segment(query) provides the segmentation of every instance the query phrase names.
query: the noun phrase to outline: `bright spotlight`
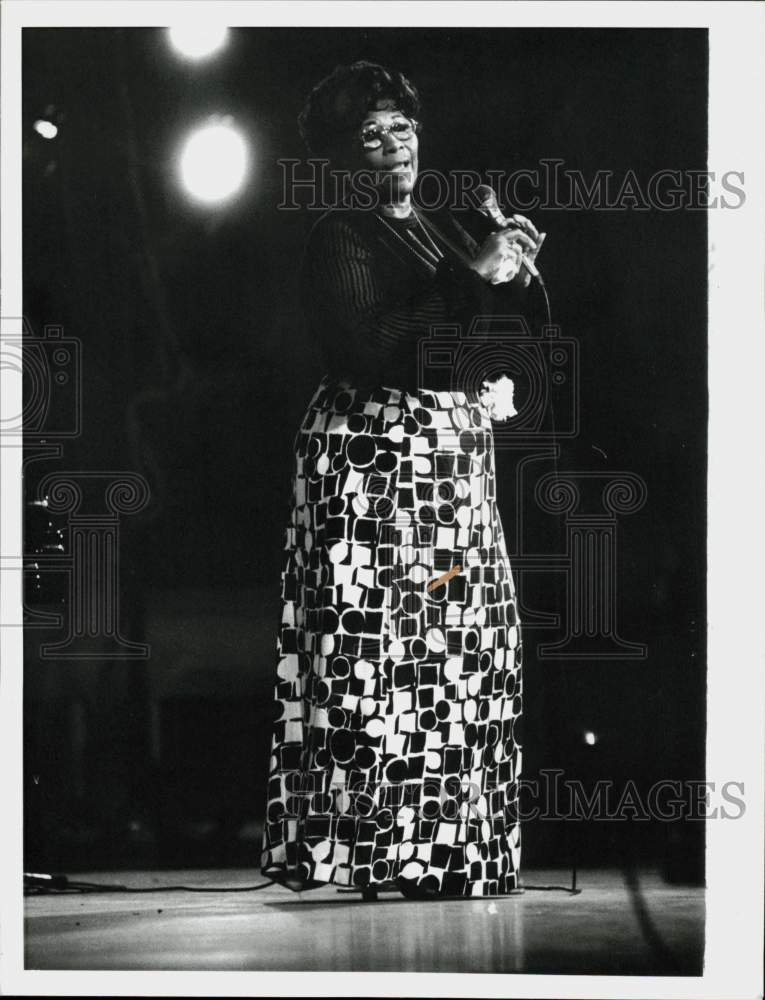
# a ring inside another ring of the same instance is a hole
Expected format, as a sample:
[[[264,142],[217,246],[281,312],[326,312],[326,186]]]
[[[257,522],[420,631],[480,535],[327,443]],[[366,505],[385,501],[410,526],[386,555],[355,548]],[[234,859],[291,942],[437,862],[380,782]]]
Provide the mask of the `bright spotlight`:
[[[216,24],[194,23],[190,22],[185,24],[173,26],[167,29],[170,43],[174,50],[183,57],[194,61],[206,59],[221,49],[227,41],[229,29],[224,25]]]
[[[217,204],[232,198],[242,188],[249,166],[249,149],[246,141],[239,131],[227,122],[223,121],[205,125],[192,132],[185,142],[181,151],[179,165],[182,186],[193,199],[206,204]]]
[[[42,137],[46,139],[51,140],[57,136],[58,132],[57,126],[51,122],[43,119],[41,119],[34,122],[33,127],[36,132]]]
[[[584,742],[588,745],[592,746],[596,744],[597,740],[597,737],[595,733],[590,731],[584,732]]]

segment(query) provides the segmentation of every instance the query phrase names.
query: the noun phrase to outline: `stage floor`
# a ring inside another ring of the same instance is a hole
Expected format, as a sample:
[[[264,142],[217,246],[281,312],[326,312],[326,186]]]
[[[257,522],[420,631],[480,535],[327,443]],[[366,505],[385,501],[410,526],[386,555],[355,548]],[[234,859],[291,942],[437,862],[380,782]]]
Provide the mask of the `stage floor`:
[[[579,873],[580,895],[527,889],[525,895],[477,900],[409,901],[394,893],[369,903],[331,887],[298,894],[274,885],[253,893],[197,893],[159,891],[155,893],[37,896],[25,898],[25,967],[30,970],[282,970],[620,974],[701,975],[704,940],[704,888],[667,885],[657,873],[645,869],[631,875],[615,870],[587,870]],[[258,872],[241,870],[78,873],[79,880],[145,887],[179,884],[211,887],[252,885],[263,881]],[[570,885],[570,872],[525,870],[525,886]]]

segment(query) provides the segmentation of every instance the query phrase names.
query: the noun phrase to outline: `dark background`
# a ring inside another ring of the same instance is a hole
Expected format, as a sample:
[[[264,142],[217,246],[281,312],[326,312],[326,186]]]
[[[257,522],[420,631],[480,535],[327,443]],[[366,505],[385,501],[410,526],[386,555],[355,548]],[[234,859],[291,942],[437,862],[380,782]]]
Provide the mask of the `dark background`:
[[[589,179],[599,170],[634,171],[642,182],[659,169],[706,169],[707,38],[702,30],[318,29],[234,29],[228,47],[205,63],[184,63],[169,50],[162,29],[24,29],[24,310],[36,338],[52,323],[82,342],[83,431],[52,461],[27,448],[27,500],[48,471],[139,471],[151,484],[151,504],[120,522],[121,631],[126,638],[151,644],[150,659],[60,661],[39,655],[40,643],[62,637],[55,629],[27,629],[25,688],[25,833],[28,868],[259,863],[259,826],[264,804],[280,570],[295,431],[323,369],[298,311],[297,262],[312,212],[279,212],[282,178],[277,159],[304,157],[295,121],[309,88],[337,64],[362,57],[398,67],[418,85],[423,101],[420,168],[514,170],[557,157]],[[556,662],[537,658],[536,645],[560,634],[530,627],[526,633],[524,775],[559,766],[571,777],[633,780],[642,790],[658,779],[703,779],[705,672],[706,308],[706,220],[704,212],[544,210],[528,213],[549,236],[541,256],[556,320],[581,348],[581,432],[561,445],[560,468],[641,475],[649,492],[644,509],[619,521],[618,610],[621,636],[648,645],[647,660]],[[524,851],[526,864],[565,864],[574,840],[586,863],[658,860],[669,878],[699,878],[704,847],[700,823],[631,823],[596,825],[527,824]],[[193,209],[179,190],[173,156],[185,131],[211,113],[229,113],[246,130],[255,151],[254,171],[244,195],[222,210]],[[505,524],[512,523],[512,463],[504,451],[497,460],[500,507]],[[555,609],[554,590],[543,577],[525,581],[528,604]],[[51,574],[36,602],[56,607],[63,575]],[[46,142],[31,127],[42,116],[59,124],[58,138]],[[32,552],[46,529],[29,521],[24,551]],[[553,529],[525,542],[527,548],[564,536]],[[596,747],[583,749],[584,730],[598,734]],[[52,415],[69,404],[53,394]]]

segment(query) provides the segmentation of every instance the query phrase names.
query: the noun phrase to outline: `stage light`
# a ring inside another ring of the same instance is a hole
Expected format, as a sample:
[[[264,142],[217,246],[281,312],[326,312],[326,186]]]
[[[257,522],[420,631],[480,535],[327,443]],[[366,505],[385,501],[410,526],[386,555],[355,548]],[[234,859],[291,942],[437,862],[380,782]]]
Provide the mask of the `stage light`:
[[[587,745],[591,746],[595,745],[597,741],[597,737],[595,733],[587,730],[584,734],[584,741]]]
[[[205,125],[192,132],[185,142],[180,154],[179,167],[182,186],[192,199],[205,204],[214,205],[228,200],[238,193],[244,183],[249,166],[249,150],[245,137],[226,119]]]
[[[50,140],[54,139],[58,133],[58,129],[56,125],[49,121],[42,119],[34,121],[33,128],[41,137]]]
[[[196,61],[208,58],[220,50],[227,41],[229,29],[224,25],[200,22],[196,23],[189,22],[185,24],[172,26],[167,29],[170,43],[174,50],[186,59]]]

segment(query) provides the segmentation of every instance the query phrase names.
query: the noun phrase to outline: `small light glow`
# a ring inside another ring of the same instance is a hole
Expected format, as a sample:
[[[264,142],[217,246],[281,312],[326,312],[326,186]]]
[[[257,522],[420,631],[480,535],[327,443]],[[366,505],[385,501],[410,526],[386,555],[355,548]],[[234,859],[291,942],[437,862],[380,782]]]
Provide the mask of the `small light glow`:
[[[584,732],[584,740],[586,744],[592,746],[596,744],[597,740],[596,733],[589,731]]]
[[[43,119],[40,119],[34,122],[33,127],[36,132],[45,139],[52,140],[57,136],[58,132],[57,126],[51,122]]]
[[[209,205],[217,204],[232,198],[242,188],[249,166],[249,149],[246,141],[239,131],[225,120],[203,126],[193,131],[184,143],[180,156],[179,167],[182,186],[193,199]]]
[[[206,59],[220,50],[226,44],[229,29],[224,25],[207,23],[201,22],[191,22],[180,25],[176,25],[168,28],[168,37],[171,45],[178,54],[187,59],[196,61]]]

